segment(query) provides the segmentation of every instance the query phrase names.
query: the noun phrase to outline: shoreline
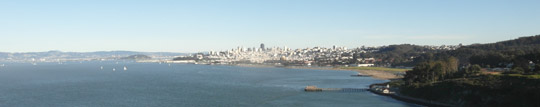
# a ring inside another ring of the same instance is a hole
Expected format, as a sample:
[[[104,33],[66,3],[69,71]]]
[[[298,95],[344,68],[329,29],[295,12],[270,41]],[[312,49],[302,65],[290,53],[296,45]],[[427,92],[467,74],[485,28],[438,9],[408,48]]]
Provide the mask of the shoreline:
[[[306,69],[325,70],[331,70],[350,71],[354,71],[360,73],[364,75],[371,75],[369,76],[375,79],[384,80],[400,79],[404,77],[400,76],[388,71],[370,70],[365,70],[349,69],[345,69],[333,67],[329,67],[311,66],[279,66],[273,65],[255,64],[230,64],[230,66],[250,67],[254,67],[271,68],[281,68],[300,69]]]
[[[304,69],[325,70],[330,70],[349,71],[353,71],[366,75],[371,75],[370,77],[374,78],[373,79],[385,80],[400,79],[404,77],[396,75],[393,73],[388,71],[368,70],[343,69],[334,67],[324,67],[314,66],[310,67],[306,66],[283,66],[267,65],[247,64],[236,64],[234,65],[230,65],[230,66],[251,67],[275,68],[280,67],[284,68],[297,69]],[[397,95],[391,94],[393,95],[380,93],[370,89],[367,90],[370,92],[379,95],[389,97],[396,100],[408,103],[427,106],[439,106],[443,107],[452,106],[447,104],[420,99],[407,96]],[[381,84],[379,83],[374,83],[370,85]]]
[[[285,67],[285,68],[302,69],[310,69],[327,70],[332,70],[349,71],[354,71],[360,73],[364,75],[371,75],[369,76],[375,79],[384,80],[386,80],[399,79],[403,77],[398,76],[393,73],[387,71],[369,70],[362,70],[346,69],[331,67],[312,67],[294,66]]]
[[[395,93],[393,93],[389,94],[380,92],[371,88],[367,90],[375,94],[376,94],[393,98],[393,99],[405,102],[414,104],[427,106],[429,107],[433,106],[434,107],[452,107],[453,105],[443,103],[432,101],[416,98],[408,96],[402,95]],[[373,84],[369,86],[372,87],[370,86],[375,85]]]

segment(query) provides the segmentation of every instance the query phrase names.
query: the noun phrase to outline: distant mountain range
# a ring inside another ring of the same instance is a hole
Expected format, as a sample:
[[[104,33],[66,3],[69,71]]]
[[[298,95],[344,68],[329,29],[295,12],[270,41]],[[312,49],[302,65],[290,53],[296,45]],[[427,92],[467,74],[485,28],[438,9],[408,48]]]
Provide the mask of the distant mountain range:
[[[125,51],[108,51],[86,52],[72,52],[52,51],[49,51],[45,52],[19,52],[15,53],[5,52],[0,52],[0,61],[47,61],[70,60],[78,60],[101,59],[118,59],[132,55],[145,55],[149,56],[153,58],[166,58],[183,55],[186,55],[187,53],[162,52],[147,52]]]

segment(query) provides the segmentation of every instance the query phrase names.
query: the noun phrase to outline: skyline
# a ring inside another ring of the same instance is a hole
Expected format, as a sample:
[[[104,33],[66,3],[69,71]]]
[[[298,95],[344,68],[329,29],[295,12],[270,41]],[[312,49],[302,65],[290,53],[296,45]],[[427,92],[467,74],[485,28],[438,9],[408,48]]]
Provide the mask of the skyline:
[[[191,53],[195,52],[228,50],[240,46],[248,46],[257,47],[261,43],[271,46],[286,46],[290,48],[302,48],[318,46],[329,47],[333,45],[352,48],[363,46],[379,46],[397,44],[436,45],[451,45],[495,42],[540,34],[537,30],[540,26],[540,7],[535,6],[539,1],[417,1],[413,2],[399,1],[349,1],[345,0],[335,1],[314,0],[304,1],[199,1],[94,1],[44,1],[30,0],[28,1],[0,1],[0,27],[1,31],[0,52],[39,52],[53,50],[58,50],[68,52],[84,52],[120,50],[154,52],[174,52]]]

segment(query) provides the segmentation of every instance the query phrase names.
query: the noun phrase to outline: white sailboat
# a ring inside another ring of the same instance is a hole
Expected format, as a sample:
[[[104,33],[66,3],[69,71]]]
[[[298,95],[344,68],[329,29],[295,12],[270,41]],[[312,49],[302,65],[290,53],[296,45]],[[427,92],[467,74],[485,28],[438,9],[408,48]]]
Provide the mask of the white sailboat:
[[[111,70],[115,71],[117,69],[114,68]]]
[[[124,65],[124,71],[128,70],[127,69],[126,65],[125,67]]]
[[[100,69],[103,70],[103,66],[101,66]]]

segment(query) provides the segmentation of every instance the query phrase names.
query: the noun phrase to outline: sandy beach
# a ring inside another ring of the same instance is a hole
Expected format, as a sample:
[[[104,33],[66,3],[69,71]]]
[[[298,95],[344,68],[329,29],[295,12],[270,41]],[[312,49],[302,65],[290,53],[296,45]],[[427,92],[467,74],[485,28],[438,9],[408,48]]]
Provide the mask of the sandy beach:
[[[353,70],[363,74],[368,75],[372,75],[373,78],[380,79],[388,80],[393,79],[403,78],[403,77],[390,72],[384,71],[367,70]],[[349,70],[347,69],[339,69],[342,70]]]
[[[400,76],[388,71],[368,70],[359,70],[349,69],[345,69],[330,67],[307,67],[295,66],[291,66],[286,68],[303,69],[315,69],[332,70],[338,70],[351,71],[355,71],[364,75],[372,75],[370,76],[376,79],[386,80],[402,78],[404,77]]]
[[[329,70],[336,70],[351,71],[355,71],[364,75],[372,75],[370,76],[376,79],[386,80],[404,78],[401,76],[397,75],[392,72],[387,71],[371,70],[362,70],[348,69],[344,69],[332,67],[320,67],[314,66],[310,67],[304,66],[286,66],[288,67],[271,65],[253,64],[235,64],[231,66],[251,67],[261,67],[265,68],[274,67],[281,67],[295,69],[310,69]]]

